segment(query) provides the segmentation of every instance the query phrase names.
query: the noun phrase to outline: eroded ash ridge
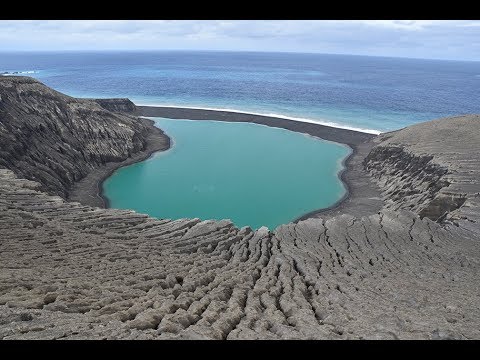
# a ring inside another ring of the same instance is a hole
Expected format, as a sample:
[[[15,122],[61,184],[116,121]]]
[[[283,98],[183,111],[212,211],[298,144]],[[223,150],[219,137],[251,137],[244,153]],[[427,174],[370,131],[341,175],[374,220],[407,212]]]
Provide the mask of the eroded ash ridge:
[[[480,165],[477,156],[480,150],[480,116],[474,115],[436,120],[378,136],[370,141],[373,148],[361,163],[365,173],[378,188],[383,200],[383,207],[363,216],[343,214],[285,224],[272,231],[265,229],[236,228],[229,220],[216,221],[155,219],[132,211],[107,209],[72,200],[71,192],[94,172],[146,152],[148,123],[134,117],[132,108],[126,100],[95,101],[73,99],[56,92],[29,78],[3,77],[0,81],[0,338],[5,339],[327,339],[480,339],[480,250],[479,245]]]

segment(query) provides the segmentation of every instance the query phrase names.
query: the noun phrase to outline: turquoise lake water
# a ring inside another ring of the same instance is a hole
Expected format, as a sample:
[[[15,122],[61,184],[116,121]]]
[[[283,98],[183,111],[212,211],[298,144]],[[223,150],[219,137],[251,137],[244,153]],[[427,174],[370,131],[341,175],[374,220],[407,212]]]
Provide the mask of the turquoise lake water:
[[[155,118],[156,123],[173,141],[173,145],[168,151],[156,153],[150,159],[118,170],[104,182],[104,194],[110,201],[110,206],[114,208],[131,209],[160,218],[170,218],[231,219],[238,227],[249,226],[255,229],[265,225],[271,230],[310,211],[330,206],[343,196],[346,190],[337,173],[343,168],[342,161],[352,151],[348,147],[286,130],[246,123],[231,123],[211,121],[174,120]]]

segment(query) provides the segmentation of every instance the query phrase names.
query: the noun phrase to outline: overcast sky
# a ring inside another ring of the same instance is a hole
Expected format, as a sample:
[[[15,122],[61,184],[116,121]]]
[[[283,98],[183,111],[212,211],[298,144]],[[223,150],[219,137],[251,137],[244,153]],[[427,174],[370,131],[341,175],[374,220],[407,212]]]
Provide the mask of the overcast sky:
[[[347,20],[343,21],[329,20],[167,20],[150,21],[124,20],[52,21],[0,20],[0,51],[19,50],[147,50],[219,50],[305,52],[367,55],[480,61],[480,21],[414,20]]]

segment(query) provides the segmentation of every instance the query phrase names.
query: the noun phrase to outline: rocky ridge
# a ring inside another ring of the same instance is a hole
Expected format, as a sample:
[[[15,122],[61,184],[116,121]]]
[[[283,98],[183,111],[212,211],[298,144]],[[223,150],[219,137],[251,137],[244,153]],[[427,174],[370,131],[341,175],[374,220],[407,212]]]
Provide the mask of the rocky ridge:
[[[480,159],[478,155],[480,151],[480,115],[466,115],[456,117],[441,119],[414,125],[394,132],[382,134],[373,140],[376,145],[364,160],[365,167],[382,190],[386,209],[409,209],[423,217],[427,217],[435,221],[459,226],[480,234]]]
[[[18,178],[8,169],[0,172],[0,225],[2,229],[0,259],[0,337],[6,339],[49,338],[108,338],[145,339],[162,338],[249,339],[391,339],[479,338],[479,258],[478,237],[458,227],[447,230],[427,218],[422,219],[411,212],[384,210],[377,214],[361,218],[345,215],[328,220],[312,219],[282,226],[270,233],[265,227],[253,232],[250,228],[237,229],[228,221],[201,221],[197,219],[159,220],[129,211],[93,208],[54,197],[37,190],[39,184]]]
[[[281,226],[273,231],[266,229],[237,228],[228,220],[214,221],[195,219],[156,219],[131,211],[97,208],[46,193],[44,184],[26,179],[17,168],[0,170],[0,339],[278,339],[480,339],[480,259],[478,209],[479,166],[475,151],[480,143],[480,122],[475,115],[428,122],[377,137],[373,149],[363,163],[382,191],[386,206],[367,216],[338,215],[323,219],[309,219]],[[450,198],[465,198],[451,207]]]
[[[90,99],[97,103],[102,107],[107,110],[115,112],[131,114],[135,114],[137,110],[136,105],[127,98],[115,98],[111,99]]]
[[[134,103],[120,99],[114,100],[89,100],[72,98],[47,87],[36,80],[28,77],[2,76],[0,82],[0,167],[11,169],[17,174],[25,178],[38,181],[46,192],[68,199],[69,191],[74,184],[82,179],[94,169],[109,163],[123,161],[147,148],[147,136],[152,132],[160,132],[148,121],[122,113],[115,113],[106,109],[129,109]]]

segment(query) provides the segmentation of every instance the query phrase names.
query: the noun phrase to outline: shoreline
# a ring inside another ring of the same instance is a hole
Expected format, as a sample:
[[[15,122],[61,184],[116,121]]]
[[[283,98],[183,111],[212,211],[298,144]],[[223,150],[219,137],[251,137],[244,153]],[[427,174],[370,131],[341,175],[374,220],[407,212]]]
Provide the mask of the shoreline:
[[[353,148],[353,147],[378,136],[374,134],[316,123],[271,116],[238,112],[202,109],[165,107],[161,106],[144,106],[137,105],[135,115],[146,117],[161,117],[173,119],[198,120],[210,120],[232,122],[242,122],[255,123],[284,129],[307,134],[327,140],[348,145]]]
[[[345,130],[349,130],[362,133],[366,133],[374,135],[380,135],[382,131],[371,129],[349,126],[336,123],[330,120],[321,120],[298,117],[272,113],[262,113],[225,108],[196,107],[155,104],[150,104],[136,104],[136,108],[142,107],[149,108],[176,109],[176,110],[181,109],[197,111],[205,111],[224,112],[232,114],[239,114],[257,116],[288,120],[325,126],[333,128],[337,128]]]
[[[311,218],[321,218],[325,220],[344,214],[349,214],[358,217],[367,216],[379,212],[384,205],[382,196],[377,184],[373,182],[369,175],[363,169],[363,160],[368,154],[373,146],[372,142],[367,142],[358,146],[352,147],[352,152],[343,161],[343,169],[339,172],[338,176],[344,185],[346,190],[345,194],[331,206],[321,209],[314,210],[304,214],[291,221],[295,223]]]
[[[75,184],[69,192],[68,201],[75,201],[86,205],[103,208],[109,208],[110,206],[108,198],[104,196],[103,187],[103,182],[113,174],[117,170],[123,167],[137,163],[148,159],[155,153],[159,151],[165,151],[169,149],[171,144],[171,139],[160,129],[155,126],[153,121],[149,119],[141,118],[142,121],[148,122],[151,131],[147,134],[146,145],[145,149],[120,162],[109,162],[99,168],[94,169],[85,177]]]
[[[351,150],[350,154],[342,160],[343,169],[336,175],[344,185],[346,190],[344,195],[332,205],[328,207],[311,211],[290,220],[295,223],[310,218],[314,218],[322,215],[323,218],[332,216],[341,212],[347,212],[357,216],[369,215],[378,211],[384,205],[380,197],[380,192],[376,185],[370,181],[368,174],[364,173],[361,164],[364,158],[370,151],[373,146],[372,139],[379,135],[314,123],[262,115],[237,112],[221,111],[206,109],[180,108],[151,106],[137,106],[136,115],[146,117],[160,117],[173,119],[219,121],[228,122],[243,122],[254,123],[271,127],[284,129],[309,135],[323,140],[336,142],[348,146]]]
[[[334,210],[341,206],[343,202],[350,198],[351,194],[351,187],[349,183],[345,177],[345,175],[349,169],[350,161],[357,153],[355,148],[350,147],[351,151],[349,155],[343,159],[341,164],[343,167],[337,175],[338,179],[344,184],[345,188],[345,192],[343,196],[333,204],[331,206],[321,209],[314,210],[306,213],[292,220],[293,223],[297,223],[301,221],[305,220],[309,218],[313,218],[323,213]]]
[[[75,201],[86,205],[104,208],[110,208],[110,200],[104,195],[103,184],[116,170],[148,159],[157,152],[169,150],[173,142],[162,130],[156,127],[154,121],[145,117],[160,117],[173,119],[233,122],[245,122],[283,129],[312,136],[319,139],[338,143],[348,146],[351,150],[350,154],[342,160],[342,168],[337,175],[345,187],[345,194],[332,205],[328,207],[311,211],[290,220],[294,223],[311,218],[321,217],[326,219],[341,213],[349,213],[356,216],[370,215],[378,211],[383,205],[378,188],[363,171],[361,163],[374,145],[370,140],[378,135],[348,129],[338,128],[320,124],[282,118],[244,113],[201,109],[145,106],[136,106],[136,112],[132,114],[149,123],[151,130],[148,134],[146,148],[142,151],[121,162],[110,162],[99,168],[94,169],[84,178],[75,184],[69,192],[68,201]]]

